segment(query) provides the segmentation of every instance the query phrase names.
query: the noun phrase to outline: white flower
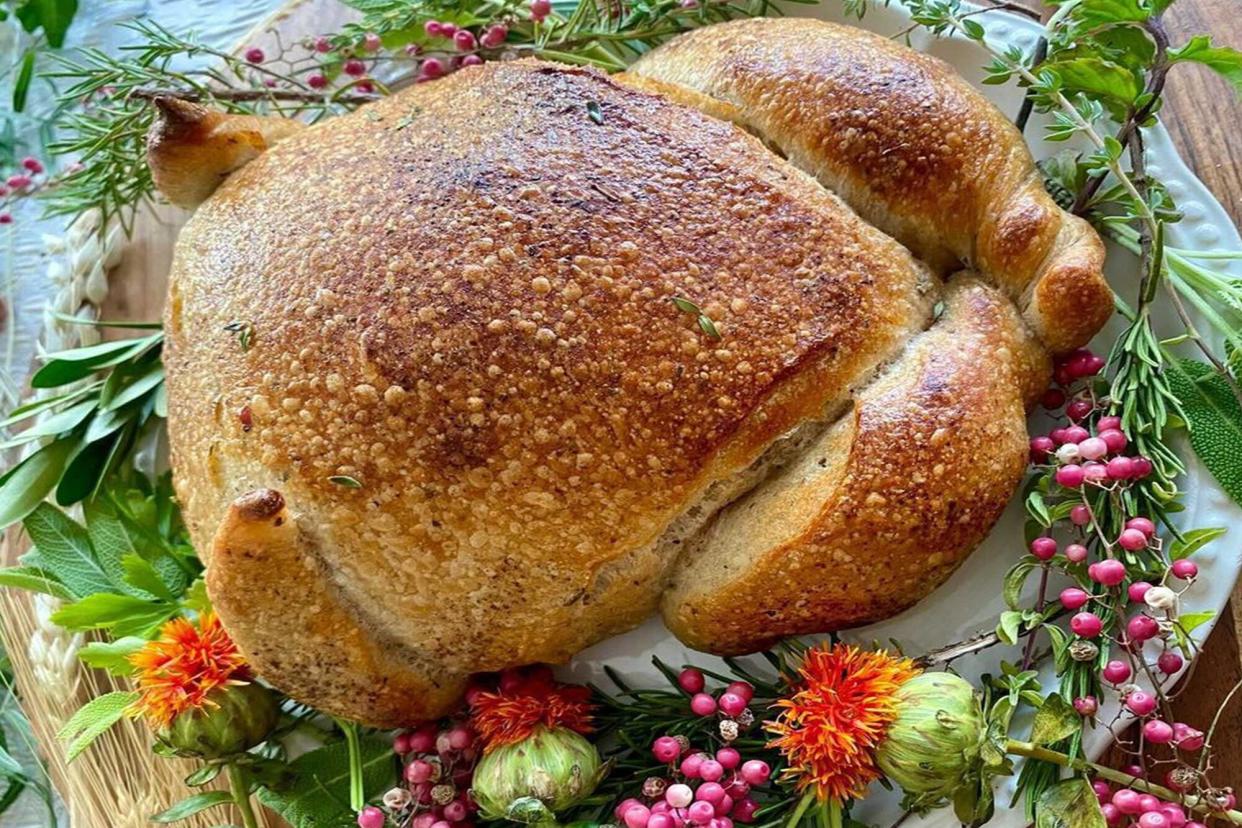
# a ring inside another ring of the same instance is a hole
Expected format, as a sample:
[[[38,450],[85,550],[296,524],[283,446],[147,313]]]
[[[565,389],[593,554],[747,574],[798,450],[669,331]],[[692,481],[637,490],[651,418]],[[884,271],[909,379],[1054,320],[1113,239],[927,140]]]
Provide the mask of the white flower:
[[[1165,610],[1170,610],[1175,608],[1178,600],[1177,594],[1172,590],[1164,586],[1153,586],[1144,593],[1144,602],[1150,607],[1154,609]]]

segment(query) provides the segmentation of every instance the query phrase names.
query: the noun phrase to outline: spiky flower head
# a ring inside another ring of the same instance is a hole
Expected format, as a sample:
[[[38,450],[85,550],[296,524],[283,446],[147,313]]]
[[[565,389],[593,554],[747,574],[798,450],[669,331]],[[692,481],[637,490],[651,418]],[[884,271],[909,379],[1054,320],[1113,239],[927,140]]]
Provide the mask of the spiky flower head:
[[[165,623],[158,639],[147,643],[129,659],[134,668],[139,697],[130,709],[131,715],[145,717],[162,745],[177,754],[213,758],[241,753],[266,739],[278,721],[278,703],[272,691],[252,681],[243,656],[213,613],[203,613],[197,624],[183,617]]]
[[[909,659],[880,651],[869,651],[841,643],[813,647],[805,652],[791,695],[774,703],[779,712],[776,720],[764,723],[765,730],[774,737],[768,745],[781,751],[787,764],[781,778],[794,782],[799,791],[812,791],[822,800],[842,800],[863,795],[868,784],[880,776],[874,752],[897,715],[897,690],[921,671]]]
[[[188,618],[178,617],[163,625],[158,639],[149,642],[128,658],[136,670],[135,679],[140,696],[131,710],[141,715],[155,728],[166,727],[180,714],[213,705],[208,695],[218,688],[249,683],[251,677],[244,658],[214,613],[208,612],[201,616],[197,625]]]
[[[584,686],[547,684],[508,692],[503,691],[479,693],[471,702],[471,725],[484,741],[484,752],[489,753],[500,747],[520,742],[530,737],[541,727],[552,730],[563,728],[585,736],[592,731],[590,689]]]

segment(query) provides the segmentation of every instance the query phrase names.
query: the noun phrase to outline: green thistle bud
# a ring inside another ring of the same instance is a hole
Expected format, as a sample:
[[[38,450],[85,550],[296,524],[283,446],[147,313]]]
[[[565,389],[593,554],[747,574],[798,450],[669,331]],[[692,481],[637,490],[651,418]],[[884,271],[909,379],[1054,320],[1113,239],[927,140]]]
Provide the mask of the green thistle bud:
[[[877,763],[888,778],[900,786],[911,800],[928,806],[952,795],[979,773],[981,746],[986,735],[985,719],[973,686],[959,676],[942,672],[920,674],[904,683],[897,692],[897,717],[877,751]]]
[[[211,759],[224,757],[240,753],[264,741],[276,726],[278,715],[278,703],[272,691],[254,682],[220,687],[210,692],[202,706],[179,713],[167,727],[160,728],[156,735],[159,741],[176,754]]]
[[[596,748],[583,736],[566,728],[551,729],[540,726],[526,739],[512,744],[499,746],[483,757],[474,770],[472,793],[485,819],[502,819],[531,824],[552,822],[555,814],[579,803],[592,793],[606,771]]]

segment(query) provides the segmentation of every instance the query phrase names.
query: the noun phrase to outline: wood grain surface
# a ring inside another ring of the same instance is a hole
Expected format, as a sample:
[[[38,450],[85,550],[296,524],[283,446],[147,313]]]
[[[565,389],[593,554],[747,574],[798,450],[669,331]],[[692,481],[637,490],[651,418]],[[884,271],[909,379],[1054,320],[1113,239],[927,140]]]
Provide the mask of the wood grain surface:
[[[1236,224],[1242,223],[1242,139],[1237,130],[1242,121],[1242,102],[1222,78],[1197,65],[1182,65],[1170,74],[1163,117],[1182,155],[1227,210]],[[126,249],[121,275],[112,279],[112,292],[104,311],[105,318],[154,319],[161,313],[172,240],[186,214],[174,208],[160,208],[153,220],[142,222],[135,242]],[[1242,678],[1242,611],[1242,586],[1238,587],[1225,614],[1207,641],[1206,650],[1183,692],[1179,693],[1175,706],[1180,719],[1206,729],[1226,692]],[[1180,44],[1193,34],[1210,33],[1220,43],[1242,48],[1242,2],[1238,0],[1179,0],[1165,17],[1172,43]],[[1242,787],[1242,703],[1237,710],[1227,711],[1215,741],[1218,769],[1212,777],[1219,783]],[[299,5],[297,17],[313,19],[321,31],[331,29],[326,23],[339,16],[341,7],[332,0],[309,0]],[[1031,8],[1040,8],[1039,0],[1018,0]],[[1221,541],[1238,543],[1237,538]]]

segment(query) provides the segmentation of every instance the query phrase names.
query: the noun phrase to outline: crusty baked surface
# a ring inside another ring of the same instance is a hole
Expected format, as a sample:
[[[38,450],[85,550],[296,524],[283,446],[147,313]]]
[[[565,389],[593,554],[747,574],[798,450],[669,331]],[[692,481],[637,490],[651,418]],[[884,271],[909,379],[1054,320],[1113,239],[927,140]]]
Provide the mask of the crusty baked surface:
[[[1086,222],[1061,210],[1047,194],[1021,134],[1011,122],[944,62],[867,31],[805,18],[751,18],[692,30],[638,59],[629,74],[683,88],[708,98],[713,115],[727,104],[729,118],[753,132],[844,199],[865,218],[894,237],[943,274],[965,263],[976,268],[1017,300],[1027,320],[1047,346],[1058,352],[1084,345],[1113,313],[1112,295],[1101,274],[1103,245]]]
[[[865,223],[812,181],[727,124],[616,85],[598,73],[529,63],[490,66],[417,88],[289,138],[235,174],[195,215],[179,241],[168,316],[170,425],[180,495],[197,545],[206,550],[232,499],[255,488],[279,489],[337,598],[396,664],[437,664],[447,677],[529,661],[566,659],[585,645],[636,624],[655,609],[671,558],[665,549],[644,551],[706,486],[743,470],[776,437],[840,399],[923,325],[933,300],[929,275],[903,248]],[[316,673],[316,646],[295,658],[305,639],[282,626],[283,604],[252,600],[244,580],[226,589],[227,570],[210,560],[214,600],[243,648],[279,684],[277,661]],[[715,341],[669,300],[676,295],[700,303],[724,337]],[[251,325],[254,344],[244,353],[225,326],[236,320]],[[252,577],[296,580],[300,571],[258,568]],[[349,698],[310,698],[329,711],[353,702]],[[356,478],[358,490],[330,482],[335,475]],[[588,101],[598,103],[602,124],[588,114]]]
[[[974,279],[958,279],[943,302],[936,274],[811,177],[732,124],[732,108],[693,89],[661,95],[659,81],[619,83],[593,71],[520,60],[466,69],[289,136],[232,175],[197,211],[178,243],[166,322],[170,433],[178,492],[195,543],[208,559],[208,588],[227,627],[262,675],[303,702],[370,723],[393,726],[440,714],[456,700],[470,673],[537,661],[557,662],[648,617],[661,603],[671,628],[697,646],[732,653],[762,643],[739,624],[720,624],[735,588],[760,596],[782,615],[772,635],[836,628],[900,609],[918,596],[896,587],[921,577],[929,590],[985,535],[1016,482],[1025,451],[1023,406],[1047,380],[1046,349],[997,291]],[[711,524],[712,512],[757,485],[752,501],[782,480],[776,459],[796,464],[825,445],[839,446],[841,463],[802,488],[802,523],[788,522],[778,497],[736,544],[722,531],[751,500],[741,500]],[[868,546],[858,565],[889,567],[901,577],[808,581],[824,591],[795,609],[804,572],[820,571],[852,535],[887,528],[893,547]],[[996,442],[976,486],[937,496],[928,474],[966,434]],[[912,474],[928,492],[891,513],[878,501]],[[721,335],[715,339],[671,298],[697,302]],[[932,548],[910,539],[923,520],[944,526]],[[243,350],[229,323],[249,325],[251,345]],[[856,521],[823,515],[862,502]],[[911,435],[908,447],[883,441],[887,428]]]
[[[942,316],[924,333],[919,334],[882,377],[859,392],[851,409],[794,461],[755,490],[726,508],[688,550],[662,603],[668,628],[696,648],[724,654],[755,652],[791,635],[822,628],[827,618],[835,629],[883,620],[912,605],[939,585],[986,536],[1020,481],[1026,467],[1025,395],[1033,383],[1047,383],[1048,360],[1004,295],[970,275],[958,275],[947,285]]]

